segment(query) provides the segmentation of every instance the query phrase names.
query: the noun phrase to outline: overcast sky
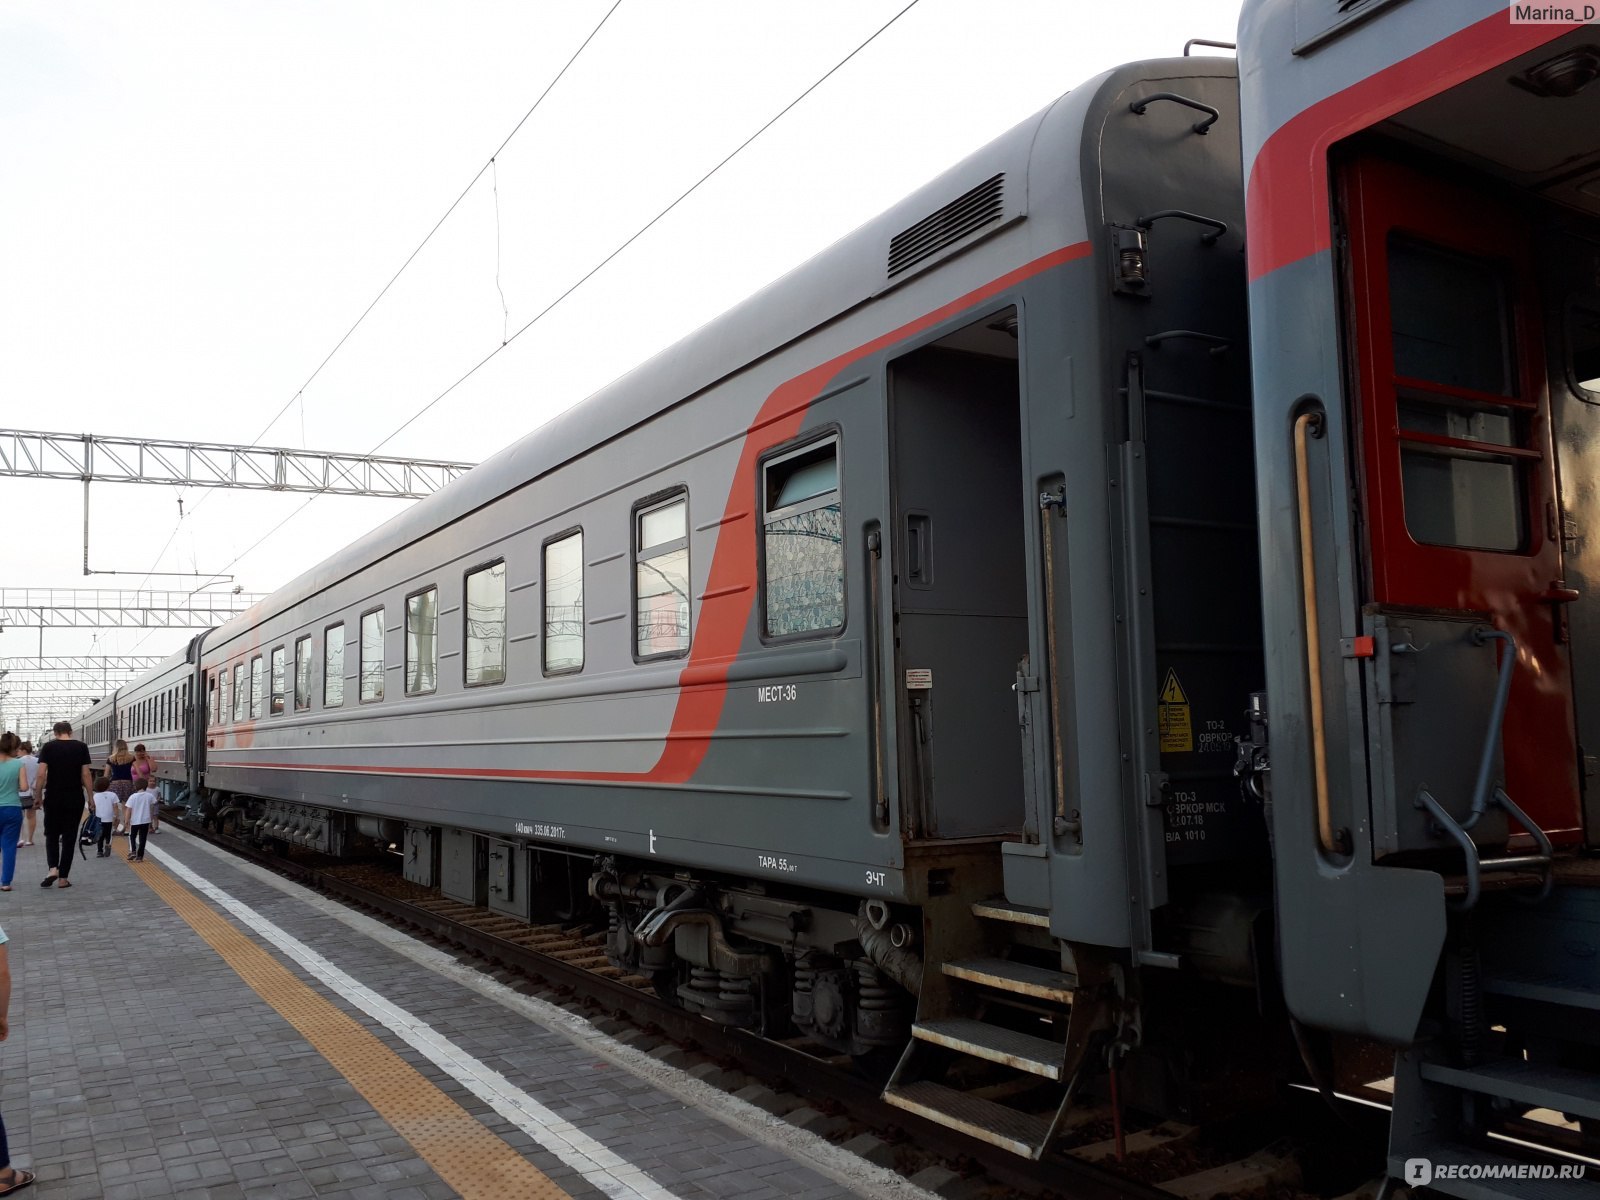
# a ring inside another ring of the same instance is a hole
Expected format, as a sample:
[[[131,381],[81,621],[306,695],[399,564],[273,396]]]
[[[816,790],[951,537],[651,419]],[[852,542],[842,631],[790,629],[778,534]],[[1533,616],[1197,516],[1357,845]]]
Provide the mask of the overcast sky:
[[[0,24],[0,426],[368,452],[480,360],[901,9],[907,0],[625,0],[371,315],[270,430],[266,423],[289,401],[609,10],[614,0],[487,2],[7,0]],[[477,462],[716,315],[1086,78],[1117,62],[1178,53],[1191,36],[1232,40],[1240,0],[922,0],[675,211],[385,448],[386,453]],[[250,545],[305,502],[303,496],[187,490],[161,486],[95,485],[89,565],[131,573],[83,577],[81,484],[0,479],[0,507],[13,534],[0,573],[4,587],[193,588],[218,571],[248,591],[269,591],[397,511],[400,501],[321,497],[254,549]],[[95,651],[167,654],[188,637],[175,630],[102,632]],[[86,654],[93,633],[47,630],[46,653]],[[0,656],[35,652],[36,630],[0,633]]]

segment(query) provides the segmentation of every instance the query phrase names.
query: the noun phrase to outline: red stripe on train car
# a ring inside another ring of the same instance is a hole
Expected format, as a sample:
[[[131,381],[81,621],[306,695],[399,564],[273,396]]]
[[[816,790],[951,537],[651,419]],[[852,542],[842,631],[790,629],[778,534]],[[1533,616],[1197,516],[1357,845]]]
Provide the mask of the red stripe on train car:
[[[1316,103],[1285,122],[1265,141],[1251,168],[1246,200],[1249,279],[1253,280],[1331,247],[1331,223],[1327,152],[1336,141],[1569,32],[1579,25],[1512,25],[1508,7]]]
[[[780,384],[767,398],[745,434],[739,462],[720,527],[690,654],[678,680],[678,700],[659,760],[646,771],[503,770],[492,768],[333,766],[281,763],[232,763],[210,756],[208,766],[384,774],[678,784],[689,781],[704,759],[718,727],[727,693],[727,671],[737,657],[754,606],[757,589],[756,519],[749,504],[757,460],[768,448],[797,436],[810,403],[847,367],[867,356],[928,329],[1037,275],[1091,254],[1088,241],[1068,245],[1033,260],[909,322]]]

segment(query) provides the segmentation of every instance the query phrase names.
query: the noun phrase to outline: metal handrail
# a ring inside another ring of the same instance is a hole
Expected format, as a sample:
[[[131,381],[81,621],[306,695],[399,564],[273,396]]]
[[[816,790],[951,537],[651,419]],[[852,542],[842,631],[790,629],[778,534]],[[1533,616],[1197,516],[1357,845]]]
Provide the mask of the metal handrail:
[[[1321,414],[1305,411],[1296,420],[1294,428],[1294,449],[1300,542],[1299,553],[1301,567],[1308,676],[1318,843],[1325,854],[1338,853],[1337,840],[1333,829],[1328,778],[1325,720],[1323,704],[1320,634],[1311,514],[1307,440],[1321,427]]]
[[[1495,749],[1498,747],[1517,657],[1517,646],[1514,638],[1509,632],[1481,628],[1474,631],[1473,640],[1479,645],[1498,640],[1505,643],[1493,705],[1481,755],[1468,818],[1461,825],[1466,831],[1474,828],[1487,811],[1490,798],[1490,785],[1489,778],[1493,765]]]

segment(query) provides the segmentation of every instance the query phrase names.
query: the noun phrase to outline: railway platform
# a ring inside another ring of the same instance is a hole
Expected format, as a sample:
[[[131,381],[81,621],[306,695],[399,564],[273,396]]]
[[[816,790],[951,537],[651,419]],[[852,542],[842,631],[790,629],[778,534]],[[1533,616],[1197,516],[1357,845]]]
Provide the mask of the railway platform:
[[[21,848],[14,892],[0,894],[13,978],[9,1040],[0,1046],[0,1100],[14,1164],[38,1174],[26,1197],[119,1200],[331,1197],[442,1200],[446,1197],[602,1197],[625,1200],[875,1197],[928,1200],[932,1193],[601,1032],[573,1012],[513,989],[444,952],[172,829],[163,829],[140,864],[126,862],[124,849],[75,863],[71,888],[43,888],[43,847]]]

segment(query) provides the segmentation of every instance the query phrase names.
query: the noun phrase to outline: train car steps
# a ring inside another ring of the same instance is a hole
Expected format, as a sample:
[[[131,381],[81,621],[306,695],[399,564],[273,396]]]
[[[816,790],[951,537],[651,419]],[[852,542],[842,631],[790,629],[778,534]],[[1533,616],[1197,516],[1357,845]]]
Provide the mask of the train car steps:
[[[882,1098],[889,1104],[1027,1158],[1035,1158],[1049,1136],[1051,1122],[935,1082],[919,1081],[890,1087]]]
[[[1060,1081],[1063,1062],[1063,1049],[1060,1043],[969,1018],[955,1017],[918,1022],[912,1029],[915,1038],[1051,1080]]]
[[[1426,1061],[1420,1065],[1421,1078],[1426,1081],[1494,1097],[1500,1097],[1519,1105],[1549,1109],[1572,1116],[1600,1120],[1600,1077],[1588,1072],[1516,1059],[1507,1059],[1462,1068]]]
[[[1049,914],[1044,910],[1015,904],[1001,900],[976,902],[970,907],[973,915],[980,918],[1047,929],[1049,928]]]
[[[998,958],[974,958],[941,964],[946,975],[999,990],[1070,1005],[1076,982],[1069,974]]]

